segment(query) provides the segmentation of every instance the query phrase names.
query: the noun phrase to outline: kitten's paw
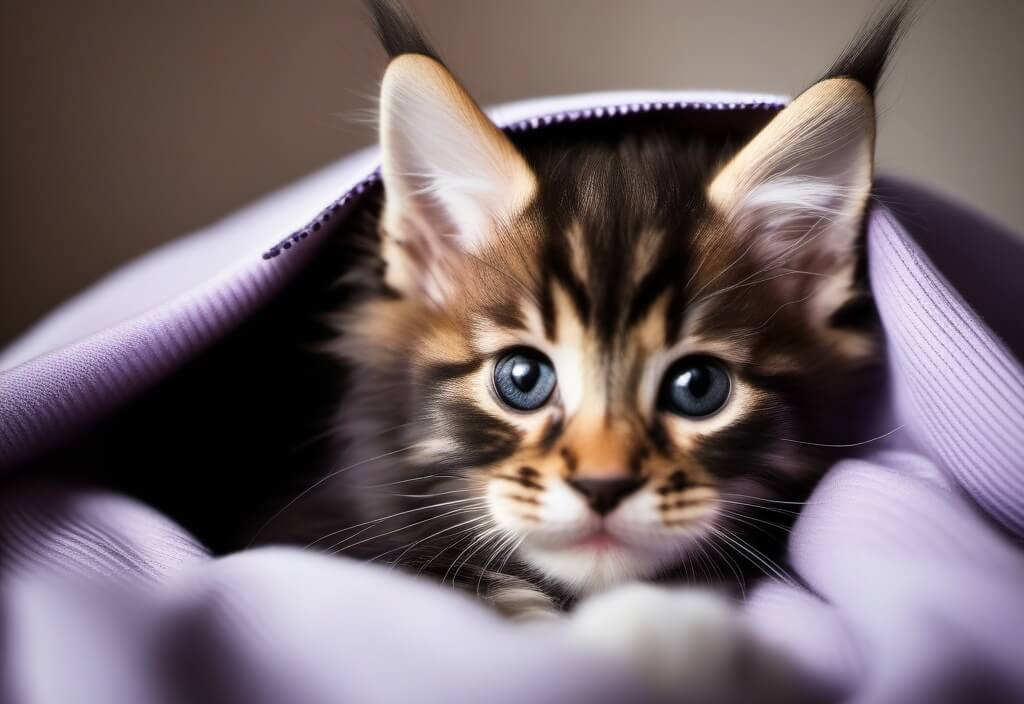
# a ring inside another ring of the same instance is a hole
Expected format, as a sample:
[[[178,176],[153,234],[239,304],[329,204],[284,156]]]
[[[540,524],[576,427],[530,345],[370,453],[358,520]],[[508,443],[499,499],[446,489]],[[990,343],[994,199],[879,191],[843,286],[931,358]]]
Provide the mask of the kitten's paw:
[[[792,673],[779,656],[757,641],[742,620],[736,606],[712,592],[680,588],[670,589],[637,583],[586,599],[571,616],[568,628],[569,639],[579,648],[591,653],[623,662],[671,699],[704,704],[749,701],[805,701],[804,694],[793,689],[796,682],[786,676]]]
[[[502,616],[511,621],[522,623],[546,622],[560,620],[561,614],[549,596],[524,580],[512,577],[503,576],[496,579],[489,589],[486,599]]]

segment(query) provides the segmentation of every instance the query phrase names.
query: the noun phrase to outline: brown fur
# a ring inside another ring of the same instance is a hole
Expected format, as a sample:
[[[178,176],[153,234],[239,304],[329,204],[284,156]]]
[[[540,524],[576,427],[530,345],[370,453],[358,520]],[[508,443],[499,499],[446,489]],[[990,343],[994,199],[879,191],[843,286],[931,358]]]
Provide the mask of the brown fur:
[[[532,584],[562,601],[627,579],[692,578],[744,580],[744,564],[764,573],[780,569],[765,553],[790,516],[773,501],[800,502],[827,466],[829,455],[821,446],[836,441],[854,392],[877,365],[880,344],[864,276],[861,234],[871,182],[874,118],[870,84],[832,76],[809,89],[763,129],[685,129],[671,118],[520,137],[518,144],[495,128],[436,58],[405,53],[394,60],[385,77],[382,104],[385,202],[377,226],[384,272],[357,306],[339,315],[336,351],[353,371],[350,391],[336,422],[345,439],[336,471],[317,485],[326,520],[301,519],[296,530],[316,547],[390,562],[532,608],[543,602],[523,597],[522,584]],[[695,419],[665,409],[658,389],[675,361],[692,356],[716,360],[730,378],[730,396],[720,411]],[[502,355],[522,347],[540,351],[556,369],[557,384],[549,400],[535,411],[519,411],[502,401],[492,379]],[[631,494],[602,520],[583,507],[586,482],[629,479]],[[604,525],[619,542],[607,552],[563,540],[566,528],[589,535],[580,525]],[[438,134],[463,139],[465,154],[456,153]]]
[[[567,592],[509,549],[514,541],[504,532],[481,538],[492,523],[486,504],[460,500],[494,497],[528,529],[540,520],[536,508],[549,484],[580,473],[595,476],[632,472],[648,479],[644,491],[655,493],[663,530],[687,532],[707,522],[765,550],[760,532],[788,522],[772,505],[754,498],[800,500],[824,468],[827,454],[786,441],[829,442],[828,407],[838,403],[866,366],[864,358],[845,358],[828,332],[809,328],[804,308],[747,249],[744,240],[703,200],[701,183],[729,153],[725,144],[655,131],[652,135],[545,154],[531,153],[543,192],[478,254],[460,259],[454,278],[461,284],[441,306],[426,298],[383,289],[340,317],[337,351],[355,369],[353,386],[338,421],[348,440],[336,466],[352,468],[319,487],[327,520],[306,522],[303,538],[329,550],[400,563],[464,585],[487,585],[490,573],[519,575],[564,596]],[[570,350],[579,362],[582,394],[572,414],[558,396],[538,414],[511,413],[495,399],[489,379],[498,352],[533,338]],[[654,411],[650,361],[662,355],[662,368],[685,350],[713,354],[735,375],[731,404],[708,424]],[[725,575],[751,561],[740,548],[707,532],[701,540],[712,542],[644,577],[683,576],[713,561],[714,572]],[[673,265],[663,287],[632,321],[646,277],[666,261]],[[722,498],[755,505],[742,510],[747,523],[719,513]],[[681,182],[679,164],[690,166],[691,189],[656,189],[656,183]],[[585,317],[569,290],[581,285],[591,303]],[[572,265],[561,275],[552,265],[566,248]],[[545,328],[544,301],[549,301],[555,325]],[[384,518],[369,528],[334,531]],[[559,212],[551,213],[548,198],[558,202]]]

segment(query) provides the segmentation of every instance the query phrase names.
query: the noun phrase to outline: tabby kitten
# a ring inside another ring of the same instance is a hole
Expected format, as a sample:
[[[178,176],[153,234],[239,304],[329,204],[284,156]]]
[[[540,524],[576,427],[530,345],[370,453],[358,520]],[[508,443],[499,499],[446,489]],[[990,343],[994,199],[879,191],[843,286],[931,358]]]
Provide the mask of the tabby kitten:
[[[599,132],[560,142],[512,138],[494,125],[427,45],[400,4],[381,1],[370,5],[390,59],[379,94],[383,205],[373,224],[379,268],[364,267],[365,296],[338,316],[337,350],[350,370],[350,388],[336,423],[347,440],[335,466],[315,484],[316,501],[292,508],[289,530],[317,548],[395,564],[477,592],[511,614],[567,605],[575,599],[632,580],[744,581],[746,570],[779,571],[759,537],[781,527],[830,462],[821,447],[879,359],[880,344],[865,273],[862,231],[872,186],[876,83],[901,29],[903,4],[884,13],[818,81],[752,133],[684,129],[667,119],[642,129]]]

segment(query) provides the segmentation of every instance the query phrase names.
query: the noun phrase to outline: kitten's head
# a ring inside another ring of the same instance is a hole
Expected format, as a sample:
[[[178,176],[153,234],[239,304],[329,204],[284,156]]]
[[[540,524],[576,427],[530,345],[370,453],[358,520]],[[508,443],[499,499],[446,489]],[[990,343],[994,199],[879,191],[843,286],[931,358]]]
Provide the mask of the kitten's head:
[[[489,541],[493,555],[509,554],[571,591],[591,591],[625,579],[651,577],[684,563],[705,540],[728,542],[751,504],[798,493],[820,474],[823,462],[810,446],[820,440],[822,406],[878,355],[874,327],[850,324],[871,303],[864,284],[861,231],[871,189],[875,122],[872,89],[896,27],[891,21],[867,61],[843,63],[774,116],[749,142],[729,149],[689,134],[629,139],[524,154],[487,117],[417,36],[410,54],[391,33],[392,60],[383,79],[380,126],[385,196],[381,225],[387,284],[396,295],[373,300],[345,319],[344,355],[389,394],[351,412],[402,429],[400,465],[466,502],[441,541]]]

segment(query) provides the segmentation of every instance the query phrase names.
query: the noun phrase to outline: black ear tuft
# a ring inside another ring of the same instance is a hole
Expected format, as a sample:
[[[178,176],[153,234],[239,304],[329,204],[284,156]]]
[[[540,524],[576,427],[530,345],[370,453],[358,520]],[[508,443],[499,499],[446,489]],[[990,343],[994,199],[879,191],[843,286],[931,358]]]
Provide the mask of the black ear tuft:
[[[377,34],[389,57],[393,58],[405,54],[418,54],[426,56],[443,64],[438,55],[422,35],[411,16],[400,0],[367,0],[367,6],[374,19]]]
[[[913,17],[914,0],[896,0],[886,8],[878,12],[863,27],[821,79],[846,77],[860,82],[873,95],[882,76],[889,58],[904,36]]]

